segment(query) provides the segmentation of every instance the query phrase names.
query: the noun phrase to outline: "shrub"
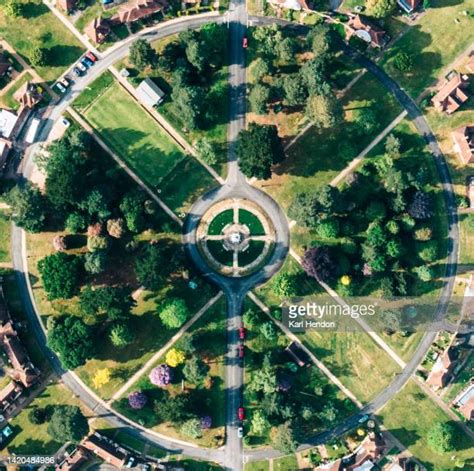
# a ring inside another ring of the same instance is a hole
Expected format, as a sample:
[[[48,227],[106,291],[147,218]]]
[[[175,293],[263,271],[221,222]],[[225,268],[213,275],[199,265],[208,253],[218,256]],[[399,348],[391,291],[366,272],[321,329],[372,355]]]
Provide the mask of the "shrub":
[[[60,235],[58,235],[53,238],[53,246],[54,250],[58,252],[62,252],[66,250],[67,247],[66,246],[65,237]]]
[[[107,261],[107,255],[105,251],[99,250],[101,251],[90,252],[85,254],[84,260],[84,267],[87,273],[93,274],[97,274],[101,273],[106,269]]]
[[[96,235],[98,236],[94,236],[88,237],[87,242],[87,247],[90,252],[103,251],[107,250],[109,247],[109,240],[106,236]]]
[[[78,213],[70,213],[67,218],[65,224],[65,228],[69,233],[73,234],[81,232],[85,229],[86,225],[86,219],[82,214]]]
[[[171,298],[164,303],[161,307],[159,312],[159,316],[165,327],[172,329],[180,328],[185,322],[189,315],[189,311],[185,302],[183,299],[175,298]]]
[[[109,219],[107,222],[107,231],[110,236],[114,238],[120,239],[123,235],[125,230],[125,222],[122,218],[118,218],[116,219]]]
[[[283,298],[287,298],[291,297],[296,296],[298,290],[296,280],[294,275],[287,273],[280,273],[273,279],[272,283],[272,287],[275,294]]]
[[[327,219],[322,221],[317,225],[316,230],[318,236],[324,238],[328,239],[332,239],[336,238],[339,234],[339,221],[336,219]]]
[[[186,358],[184,352],[175,348],[171,348],[166,354],[165,358],[166,364],[170,366],[171,367],[175,367],[183,363],[184,363]]]
[[[400,52],[395,55],[395,56],[393,60],[393,64],[395,68],[403,72],[410,71],[413,67],[413,60],[412,56],[404,52]]]
[[[425,243],[419,252],[419,254],[420,258],[425,262],[432,262],[436,260],[438,253],[438,246],[436,241],[429,241]]]
[[[115,347],[122,348],[128,345],[132,342],[134,337],[133,333],[128,325],[121,323],[113,326],[110,332],[109,338],[111,342]]]
[[[185,435],[189,437],[194,439],[199,438],[202,436],[202,430],[201,423],[200,419],[196,418],[192,418],[184,422],[181,427],[181,432]]]
[[[432,229],[428,227],[421,227],[415,231],[413,236],[415,240],[422,241],[427,241],[431,239],[432,237]]]
[[[143,409],[143,408],[146,404],[148,400],[146,395],[143,392],[139,391],[134,391],[128,395],[128,401],[131,408],[134,409],[138,410]]]
[[[418,277],[421,281],[428,282],[432,280],[433,278],[433,272],[431,268],[428,266],[425,265],[414,268],[414,272],[416,273]]]
[[[149,378],[151,383],[158,386],[163,387],[168,385],[172,382],[173,374],[172,369],[166,364],[162,364],[153,369],[150,373]]]
[[[45,409],[37,407],[35,407],[29,411],[28,416],[29,421],[34,425],[38,425],[43,424],[46,420],[47,419],[46,414],[47,416]]]

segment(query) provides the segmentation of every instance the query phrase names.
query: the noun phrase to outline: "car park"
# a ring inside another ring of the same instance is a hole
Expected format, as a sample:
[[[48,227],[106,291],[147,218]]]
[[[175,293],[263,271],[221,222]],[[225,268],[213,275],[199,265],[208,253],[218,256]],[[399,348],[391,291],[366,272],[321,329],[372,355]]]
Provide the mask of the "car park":
[[[62,125],[67,128],[71,125],[70,124],[69,120],[63,117],[62,116],[61,121],[60,119]]]
[[[127,460],[125,464],[125,467],[128,468],[134,468],[136,466],[137,462],[135,456],[130,456]]]
[[[240,421],[243,421],[245,418],[245,411],[243,407],[239,407],[237,411],[237,416]]]
[[[365,414],[358,420],[358,423],[362,424],[366,422],[367,422],[368,418],[369,420],[369,415]]]
[[[70,79],[66,76],[60,80],[60,83],[66,88],[68,88],[71,84],[72,83]]]

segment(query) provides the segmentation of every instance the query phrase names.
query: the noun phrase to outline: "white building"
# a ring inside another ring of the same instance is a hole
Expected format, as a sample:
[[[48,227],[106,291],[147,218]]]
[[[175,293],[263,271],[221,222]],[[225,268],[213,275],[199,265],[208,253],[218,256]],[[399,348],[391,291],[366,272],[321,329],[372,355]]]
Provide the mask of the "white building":
[[[1,108],[0,113],[0,135],[8,140],[11,136],[14,128],[18,120],[18,116],[10,111]]]
[[[146,78],[148,79],[143,80],[140,84],[136,89],[136,93],[139,100],[146,106],[151,107],[158,105],[164,100],[165,94],[150,78]]]

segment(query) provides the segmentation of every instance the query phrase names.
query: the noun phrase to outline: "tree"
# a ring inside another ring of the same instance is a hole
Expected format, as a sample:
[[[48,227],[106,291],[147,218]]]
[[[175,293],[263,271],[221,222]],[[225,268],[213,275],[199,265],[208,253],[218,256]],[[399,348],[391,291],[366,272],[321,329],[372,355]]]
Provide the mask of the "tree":
[[[448,423],[444,423],[438,422],[429,430],[427,439],[428,443],[432,450],[438,453],[446,453],[455,451],[456,447],[455,447],[457,436],[458,434],[454,424]]]
[[[70,405],[60,405],[55,407],[48,426],[47,431],[53,440],[59,443],[63,444],[69,441],[77,443],[89,432],[89,426],[86,418],[81,411],[79,407]]]
[[[47,416],[46,412],[44,408],[36,407],[33,408],[29,410],[28,417],[29,421],[34,425],[40,425],[46,422]]]
[[[132,65],[141,71],[142,70],[149,66],[153,66],[156,60],[156,52],[151,46],[148,42],[142,39],[137,39],[130,47],[129,56],[129,60]]]
[[[110,369],[106,368],[104,368],[96,371],[96,373],[93,378],[92,382],[95,389],[99,389],[109,383],[111,378],[111,374]]]
[[[170,422],[174,424],[180,424],[191,418],[193,414],[189,411],[192,405],[188,394],[180,394],[170,397],[165,401],[155,402],[155,410],[158,416],[165,422]]]
[[[109,240],[106,236],[98,235],[94,236],[88,237],[87,242],[87,247],[90,252],[103,251],[104,251],[108,250],[109,246]]]
[[[129,404],[132,409],[139,410],[144,408],[148,401],[147,397],[143,392],[139,391],[134,391],[128,395],[128,400]]]
[[[125,219],[128,230],[134,233],[142,232],[145,223],[144,216],[144,206],[145,198],[143,192],[139,191],[131,191],[124,196],[119,206],[119,207],[122,212]]]
[[[295,196],[289,208],[288,213],[289,217],[297,221],[300,225],[311,228],[315,227],[319,221],[319,208],[316,193],[300,193]]]
[[[125,221],[121,218],[117,218],[115,219],[109,219],[107,222],[107,231],[110,236],[114,238],[119,239],[123,236],[125,229]]]
[[[368,14],[376,18],[384,18],[390,15],[394,11],[396,4],[396,0],[366,0],[366,6]]]
[[[4,9],[6,14],[12,18],[16,18],[21,17],[24,15],[24,9],[25,3],[23,3],[17,0],[7,0],[7,1],[4,5]]]
[[[32,65],[36,67],[40,67],[48,65],[50,58],[51,54],[49,49],[42,47],[36,46],[31,49],[29,54],[29,58]]]
[[[289,273],[281,272],[273,279],[272,284],[273,292],[278,296],[282,298],[288,298],[296,296],[298,291],[298,287],[297,282],[294,275]]]
[[[334,275],[334,264],[329,252],[329,248],[322,246],[324,247],[313,247],[306,250],[302,258],[301,264],[307,275],[318,280],[327,281]]]
[[[61,252],[47,256],[38,262],[38,267],[42,280],[44,288],[47,294],[48,300],[52,300],[60,298],[69,299],[77,292],[82,273],[82,265],[79,257]]]
[[[258,409],[253,412],[251,422],[251,430],[253,434],[261,436],[265,434],[270,428],[270,423],[268,419],[263,411]]]
[[[251,327],[255,327],[259,322],[259,315],[252,309],[248,309],[244,312],[243,317],[243,321],[246,326]]]
[[[196,418],[192,418],[184,422],[181,427],[181,432],[185,435],[189,437],[194,439],[202,437],[202,430],[201,423],[200,419]]]
[[[265,394],[271,394],[277,391],[278,387],[278,383],[276,373],[273,367],[267,366],[268,367],[263,367],[253,373],[248,388],[252,391],[258,392],[262,392]]]
[[[87,224],[86,219],[83,215],[77,212],[72,212],[67,216],[65,224],[65,228],[69,233],[73,234],[81,232],[85,230]]]
[[[209,366],[196,356],[194,356],[188,361],[187,361],[183,369],[183,374],[186,379],[191,383],[197,385],[201,384],[204,380],[209,370]]]
[[[313,123],[317,128],[324,129],[332,128],[342,121],[342,107],[333,93],[329,95],[313,95],[308,98],[305,111],[306,115]]]
[[[415,240],[422,241],[427,241],[431,239],[432,237],[432,229],[428,227],[424,226],[426,227],[421,227],[414,232],[413,236]]]
[[[432,280],[434,275],[432,270],[431,267],[424,265],[417,267],[414,268],[414,271],[420,280],[424,282],[428,282]]]
[[[239,158],[239,163],[241,171],[249,178],[254,177],[261,179],[268,179],[271,175],[271,166],[284,160],[284,153],[282,144],[277,132],[276,127],[272,126],[261,125],[254,123],[250,123],[247,130],[242,130],[239,135],[237,145],[237,154]]]
[[[337,237],[339,233],[339,220],[334,218],[330,218],[332,219],[327,219],[323,220],[318,224],[316,229],[318,236],[322,238],[333,239]]]
[[[277,55],[280,61],[287,62],[291,62],[295,60],[295,56],[298,46],[298,45],[295,39],[291,37],[287,37],[278,42],[276,50]]]
[[[251,110],[257,114],[265,114],[270,96],[270,90],[268,86],[264,84],[257,84],[253,86],[249,95],[249,101]]]
[[[183,351],[179,350],[175,348],[171,348],[166,354],[165,358],[166,364],[173,368],[185,362],[186,357]]]
[[[285,101],[289,106],[293,106],[303,104],[307,96],[307,91],[305,85],[304,80],[301,74],[288,74],[283,79],[283,89],[285,97]]]
[[[11,206],[13,220],[17,226],[25,229],[26,231],[36,233],[41,231],[44,227],[46,216],[46,201],[38,188],[27,182],[23,187],[16,185],[5,195],[5,202]]]
[[[321,56],[318,56],[304,63],[300,69],[300,74],[307,89],[309,95],[323,95],[329,92],[331,89],[330,85],[326,82],[324,77],[325,61]]]
[[[399,259],[402,255],[404,251],[401,242],[397,240],[392,240],[387,243],[386,247],[387,255],[392,258]]]
[[[417,191],[414,196],[412,202],[408,208],[408,212],[413,218],[418,219],[427,219],[431,217],[433,213],[432,208],[432,203],[430,195],[421,191]]]
[[[165,262],[158,244],[147,244],[145,248],[136,259],[135,264],[135,271],[137,279],[142,285],[149,289],[154,289],[158,287],[163,277],[162,273]]]
[[[107,287],[94,288],[88,286],[80,293],[79,304],[82,312],[94,321],[100,316],[106,316],[111,320],[126,320],[130,317],[131,309],[135,306],[135,302],[131,296],[128,288],[107,286]]]
[[[95,345],[91,328],[84,323],[80,318],[73,316],[59,316],[51,319],[51,324],[48,329],[47,343],[49,347],[55,351],[58,355],[64,368],[69,369],[73,369],[84,364],[86,360],[93,357],[95,353]]]
[[[109,206],[110,197],[106,194],[104,190],[98,189],[92,189],[86,196],[79,204],[80,209],[85,211],[92,217],[96,217],[99,221],[103,221],[109,217],[110,217],[111,213]]]
[[[85,254],[84,259],[84,268],[87,273],[93,274],[97,274],[101,273],[106,270],[107,262],[107,255],[105,251],[96,251],[94,252],[90,252]]]
[[[395,68],[403,72],[410,71],[413,67],[413,60],[412,56],[404,52],[398,52],[393,59],[393,64]]]
[[[189,313],[188,307],[183,299],[177,298],[170,298],[161,305],[159,312],[159,316],[165,327],[172,329],[176,329],[182,326],[188,317]]]
[[[111,342],[115,347],[122,348],[128,345],[133,341],[134,337],[133,333],[130,328],[127,324],[120,323],[113,326],[110,331],[109,338]]]
[[[195,147],[197,153],[201,159],[205,162],[210,165],[214,165],[217,163],[218,159],[214,145],[205,137],[196,142]]]
[[[200,41],[196,38],[187,41],[186,51],[186,56],[190,64],[191,64],[196,68],[198,72],[202,73],[209,61],[208,62],[209,55],[209,49],[204,42]]]
[[[331,35],[329,27],[325,24],[320,24],[314,26],[308,36],[311,42],[311,46],[312,50],[316,57],[321,57],[326,58],[331,48]]]
[[[166,364],[162,364],[153,369],[150,373],[149,378],[151,383],[160,387],[164,387],[171,383],[173,376],[171,368]]]
[[[357,126],[361,134],[371,134],[377,126],[378,122],[378,118],[374,110],[370,107],[365,107],[363,108],[358,108],[352,111],[352,117],[354,122]]]
[[[438,246],[437,242],[433,240],[434,241],[429,241],[424,243],[422,247],[419,251],[419,257],[425,262],[432,262],[436,260],[438,255]]]
[[[179,86],[175,86],[171,95],[171,97],[177,113],[181,118],[185,127],[189,130],[193,130],[199,127],[203,100],[203,92],[199,87],[186,85]]]
[[[272,441],[275,448],[280,451],[287,454],[295,452],[297,448],[298,444],[295,438],[294,432],[290,422],[286,422],[282,424],[275,428],[274,432],[272,434]]]
[[[271,65],[269,63],[264,57],[259,57],[251,63],[249,67],[249,71],[251,75],[254,79],[257,82],[261,81],[265,76],[270,74],[271,69]]]
[[[264,337],[268,340],[272,341],[276,339],[277,337],[277,332],[274,325],[272,321],[267,321],[260,326],[260,331]]]

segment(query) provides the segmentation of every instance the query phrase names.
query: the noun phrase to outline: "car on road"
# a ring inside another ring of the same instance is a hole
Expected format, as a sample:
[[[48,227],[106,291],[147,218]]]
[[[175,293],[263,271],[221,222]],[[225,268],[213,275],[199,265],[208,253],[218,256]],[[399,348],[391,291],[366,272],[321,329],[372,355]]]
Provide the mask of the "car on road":
[[[362,424],[366,422],[367,422],[368,418],[369,420],[369,415],[365,414],[358,420],[358,423]]]
[[[243,39],[242,47],[245,49],[248,47],[248,39],[245,35]]]
[[[237,434],[238,438],[242,438],[243,436],[243,427],[238,427],[237,432]]]
[[[81,63],[85,65],[85,66],[89,68],[93,66],[94,64],[94,62],[86,56],[84,56],[81,61]]]
[[[243,407],[239,407],[237,411],[237,416],[240,421],[243,421],[245,418],[245,411]]]
[[[79,77],[83,75],[83,71],[80,71],[82,70],[78,67],[76,65],[73,69],[73,74],[77,77]]]
[[[76,63],[77,67],[83,74],[87,72],[87,67],[81,62]]]
[[[89,51],[84,55],[93,62],[97,62],[98,59],[97,56],[90,51]]]
[[[126,468],[133,468],[135,467],[137,463],[137,458],[136,460],[135,456],[130,456],[126,462],[125,465]]]
[[[60,80],[60,83],[66,88],[67,88],[71,85],[72,81],[66,76]]]
[[[238,348],[239,358],[243,358],[244,356],[244,345],[240,344],[239,344]]]
[[[67,128],[71,125],[70,124],[69,120],[64,117],[63,116],[60,120],[61,124],[66,128]]]
[[[239,330],[239,337],[241,340],[245,339],[245,329],[244,327],[240,327]]]
[[[56,83],[56,88],[62,93],[64,94],[67,91],[65,87],[59,82]]]

